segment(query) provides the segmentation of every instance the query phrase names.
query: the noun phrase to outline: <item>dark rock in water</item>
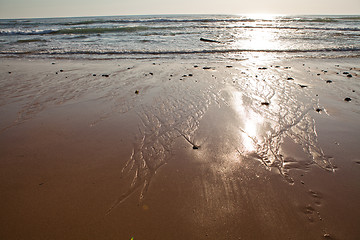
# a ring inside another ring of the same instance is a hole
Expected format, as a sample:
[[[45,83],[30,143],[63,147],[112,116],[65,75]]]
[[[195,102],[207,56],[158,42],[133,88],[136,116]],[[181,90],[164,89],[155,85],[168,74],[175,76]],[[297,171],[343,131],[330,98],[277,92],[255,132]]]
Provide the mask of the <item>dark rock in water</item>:
[[[320,76],[320,73],[316,74],[319,76]]]
[[[60,71],[61,72],[63,72],[62,68]]]
[[[52,62],[53,65],[56,63]]]
[[[330,80],[326,80],[326,83],[332,83],[332,81]]]
[[[269,106],[270,103],[268,102],[261,102],[261,105]]]
[[[203,67],[204,71],[205,70],[211,69],[211,67]]]
[[[55,73],[58,74],[58,72]]]
[[[349,102],[352,100],[352,99],[348,97],[347,97],[343,100]]]
[[[257,69],[262,70],[266,70],[268,68],[264,67],[260,67]]]
[[[192,74],[188,74],[189,77],[192,77],[194,75]]]
[[[182,77],[187,77],[187,75],[183,75]]]
[[[344,75],[349,74],[349,72],[343,72]]]
[[[153,63],[153,65],[156,65],[156,63]]]
[[[8,72],[8,74],[11,74],[13,72]]]
[[[102,77],[109,77],[109,74],[102,74]]]
[[[93,74],[93,76],[96,76],[96,74]]]
[[[199,147],[195,145],[193,145],[193,149],[196,149],[194,150],[199,149]]]
[[[200,41],[209,42],[217,43],[221,43],[222,42],[210,39],[200,38]]]
[[[127,69],[130,70],[132,68],[128,67]]]
[[[234,66],[229,65],[227,66],[225,67],[227,68],[232,68]]]
[[[299,84],[300,87],[302,88],[306,88],[308,86]]]
[[[288,78],[286,79],[288,80],[295,80],[291,77],[290,77]]]
[[[284,69],[291,69],[291,67],[284,67]]]
[[[199,65],[194,65],[194,68],[197,68],[198,66]]]
[[[136,89],[135,94],[139,94],[139,91],[137,90]]]
[[[280,68],[280,66],[275,66],[275,68]]]
[[[352,90],[352,92],[355,92],[355,90]]]
[[[353,76],[350,74],[348,74],[347,77],[351,78]]]
[[[335,67],[339,67],[339,65],[335,65]]]
[[[153,75],[153,73],[151,72],[148,74]]]
[[[323,110],[319,108],[316,109],[317,112],[321,112]]]

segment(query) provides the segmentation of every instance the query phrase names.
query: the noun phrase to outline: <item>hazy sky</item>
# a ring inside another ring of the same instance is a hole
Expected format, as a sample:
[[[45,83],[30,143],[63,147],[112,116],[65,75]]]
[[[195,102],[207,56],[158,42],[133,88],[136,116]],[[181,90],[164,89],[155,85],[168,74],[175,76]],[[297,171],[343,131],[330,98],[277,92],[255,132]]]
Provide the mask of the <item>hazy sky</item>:
[[[83,16],[104,16],[108,15],[149,14],[201,14],[205,13],[209,14],[213,13],[226,14],[256,14],[258,13],[279,14],[349,14],[360,15],[360,0],[0,0],[0,18],[16,18],[39,17]]]

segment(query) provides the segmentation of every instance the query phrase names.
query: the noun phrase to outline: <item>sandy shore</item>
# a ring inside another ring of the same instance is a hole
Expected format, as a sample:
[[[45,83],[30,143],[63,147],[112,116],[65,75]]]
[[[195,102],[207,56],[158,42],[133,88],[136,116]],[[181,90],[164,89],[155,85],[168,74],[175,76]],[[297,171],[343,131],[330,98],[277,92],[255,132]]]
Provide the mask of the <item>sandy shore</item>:
[[[182,239],[358,239],[360,211],[360,60],[355,59],[300,59],[278,62],[249,60],[229,63],[218,62],[162,61],[93,61],[0,59],[0,239]]]

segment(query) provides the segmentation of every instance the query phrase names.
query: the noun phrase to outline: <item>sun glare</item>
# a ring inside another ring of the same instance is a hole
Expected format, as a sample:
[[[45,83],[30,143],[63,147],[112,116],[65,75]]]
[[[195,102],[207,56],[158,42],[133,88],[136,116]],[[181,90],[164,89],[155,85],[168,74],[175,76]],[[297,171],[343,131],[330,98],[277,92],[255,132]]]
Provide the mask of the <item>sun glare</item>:
[[[242,94],[239,92],[234,92],[234,101],[233,103],[240,120],[242,120],[242,126],[239,133],[241,137],[242,145],[241,147],[243,151],[250,152],[254,151],[256,148],[256,139],[258,139],[258,135],[260,130],[259,127],[263,122],[263,117],[251,111],[251,108],[246,107],[246,103],[243,102],[242,98]]]

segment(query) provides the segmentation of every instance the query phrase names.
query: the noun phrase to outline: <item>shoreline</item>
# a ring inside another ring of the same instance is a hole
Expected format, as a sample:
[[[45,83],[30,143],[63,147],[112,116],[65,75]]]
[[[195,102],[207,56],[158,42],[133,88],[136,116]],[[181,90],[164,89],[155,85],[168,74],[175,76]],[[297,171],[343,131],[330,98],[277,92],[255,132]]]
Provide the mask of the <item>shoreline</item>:
[[[5,239],[131,239],[182,239],[186,238],[195,239],[356,239],[360,233],[356,225],[359,215],[360,183],[359,133],[360,107],[360,67],[358,59],[300,59],[277,61],[266,59],[253,59],[237,62],[176,61],[158,60],[142,61],[24,60],[1,59],[0,74],[1,97],[0,102],[0,182],[1,199],[0,236]]]

